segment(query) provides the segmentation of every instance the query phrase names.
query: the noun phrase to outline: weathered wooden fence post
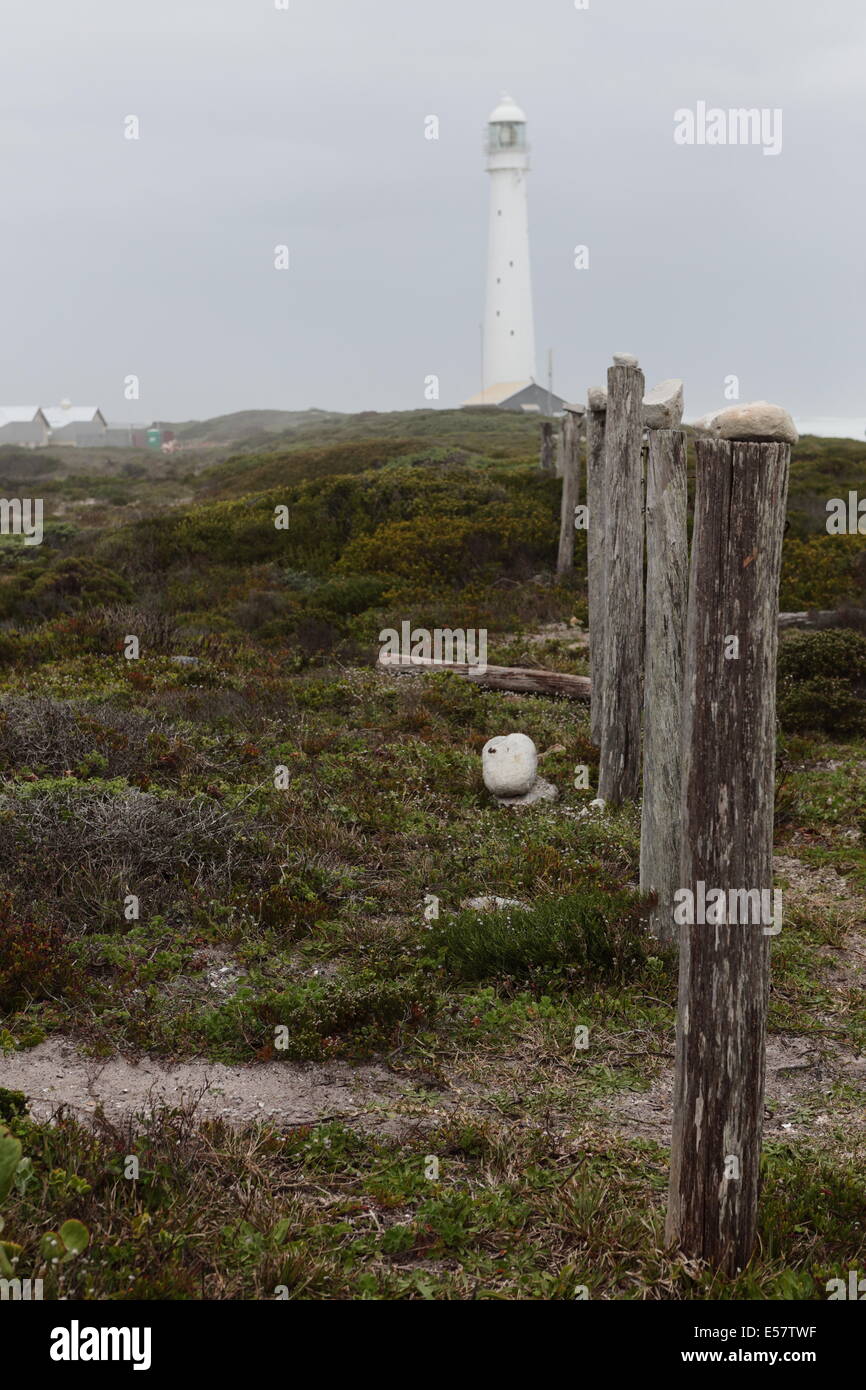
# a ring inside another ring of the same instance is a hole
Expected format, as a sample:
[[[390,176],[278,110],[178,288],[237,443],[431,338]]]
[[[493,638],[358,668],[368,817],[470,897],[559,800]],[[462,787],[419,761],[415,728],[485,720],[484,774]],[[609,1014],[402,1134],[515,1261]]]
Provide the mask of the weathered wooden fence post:
[[[579,500],[580,478],[580,453],[585,411],[584,407],[576,405],[566,405],[562,424],[561,445],[562,496],[561,501],[561,520],[557,564],[557,578],[562,579],[572,575],[574,564],[575,532],[575,509]]]
[[[755,889],[772,897],[772,842],[774,798],[776,615],[791,439],[797,439],[790,417],[778,407],[733,407],[707,423],[713,437],[697,443],[697,483],[687,624],[682,789],[682,897],[677,908],[681,939],[673,1129],[667,1235],[685,1254],[732,1274],[749,1260],[755,1241],[763,1103],[770,932],[765,905],[755,921]]]
[[[604,681],[599,784],[599,796],[614,806],[637,796],[640,776],[640,741],[643,680],[643,568],[642,405],[645,379],[635,357],[618,353],[608,373],[608,402],[606,424],[604,567],[606,600]]]
[[[649,434],[646,494],[646,597],[643,753],[643,788],[640,857],[640,889],[643,894],[656,893],[658,901],[649,919],[650,930],[663,942],[671,943],[678,937],[673,918],[674,894],[680,883],[680,807],[682,708],[685,629],[688,588],[687,489],[686,437],[679,429],[683,408],[682,381],[665,381],[644,398],[644,421]]]
[[[605,447],[607,393],[603,388],[593,387],[588,389],[586,422],[587,504],[589,516],[587,540],[587,564],[590,661],[592,683],[591,704],[591,741],[598,746],[601,741],[604,671],[606,591],[605,586],[604,551],[605,516],[604,511]]]
[[[554,472],[557,477],[563,476],[563,465],[566,448],[567,418],[565,414],[561,417],[559,428],[554,434]]]
[[[555,473],[555,445],[554,426],[548,422],[542,422],[539,464],[541,471],[551,473]]]

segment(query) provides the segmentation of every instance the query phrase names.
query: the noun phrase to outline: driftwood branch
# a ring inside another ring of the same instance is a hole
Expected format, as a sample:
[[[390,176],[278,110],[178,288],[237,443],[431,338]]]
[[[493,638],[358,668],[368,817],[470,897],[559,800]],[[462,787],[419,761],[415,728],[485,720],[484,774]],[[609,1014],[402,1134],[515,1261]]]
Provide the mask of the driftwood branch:
[[[399,672],[443,670],[449,671],[485,688],[523,693],[556,696],[587,702],[591,694],[591,678],[534,668],[489,666],[484,667],[436,660],[435,658],[412,658],[383,654],[378,660],[379,669]]]
[[[561,697],[581,702],[590,702],[593,688],[592,678],[535,668],[491,666],[482,669],[475,665],[438,661],[434,658],[420,658],[398,657],[386,654],[378,659],[378,669],[401,672],[443,670],[450,671],[484,688]],[[851,614],[862,613],[866,626],[866,610],[840,610],[839,613],[790,614],[782,613],[778,615],[779,629],[800,626],[790,619],[810,618],[845,617],[845,623],[832,624],[820,622],[808,623],[801,626],[854,626]]]
[[[813,610],[802,612],[778,613],[778,629],[809,629],[850,628],[866,632],[866,609],[852,607],[835,610]]]

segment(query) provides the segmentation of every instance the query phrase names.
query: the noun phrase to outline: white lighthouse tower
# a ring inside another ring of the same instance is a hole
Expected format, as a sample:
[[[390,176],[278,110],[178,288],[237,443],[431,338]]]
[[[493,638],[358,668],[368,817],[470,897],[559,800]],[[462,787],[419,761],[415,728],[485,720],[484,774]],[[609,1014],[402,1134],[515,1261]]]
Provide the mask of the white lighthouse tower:
[[[486,307],[483,335],[482,392],[466,404],[512,404],[511,399],[533,385],[535,378],[535,351],[528,226],[527,181],[529,162],[525,113],[506,93],[489,117],[485,143],[488,170],[491,176]]]

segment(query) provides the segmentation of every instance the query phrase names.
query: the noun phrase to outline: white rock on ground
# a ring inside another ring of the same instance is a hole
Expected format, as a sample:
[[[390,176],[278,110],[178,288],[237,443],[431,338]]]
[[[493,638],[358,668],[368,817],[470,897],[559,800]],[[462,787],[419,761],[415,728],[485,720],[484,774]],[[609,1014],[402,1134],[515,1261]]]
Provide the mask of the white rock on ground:
[[[520,732],[489,739],[482,750],[482,767],[484,783],[488,790],[497,797],[508,797],[523,796],[529,792],[536,780],[538,756],[536,747],[532,739]]]
[[[519,900],[491,895],[485,895],[465,900],[462,904],[463,909],[481,911],[491,911],[504,910],[508,908],[521,908],[525,907]]]
[[[699,433],[722,439],[748,441],[778,441],[796,444],[799,437],[798,432],[791,416],[783,407],[762,401],[734,406],[704,417],[694,423],[695,430]]]
[[[646,428],[655,429],[675,429],[681,424],[684,406],[683,383],[681,379],[669,379],[662,382],[646,394],[643,400],[643,422]]]

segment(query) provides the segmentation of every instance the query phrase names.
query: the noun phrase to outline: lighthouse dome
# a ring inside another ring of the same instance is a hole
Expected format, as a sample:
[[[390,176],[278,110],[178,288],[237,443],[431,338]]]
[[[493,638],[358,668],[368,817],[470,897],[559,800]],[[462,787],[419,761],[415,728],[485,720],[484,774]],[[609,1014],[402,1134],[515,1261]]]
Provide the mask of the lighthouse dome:
[[[499,103],[489,116],[489,123],[498,123],[502,122],[515,123],[526,123],[526,114],[507,93],[503,93]]]

